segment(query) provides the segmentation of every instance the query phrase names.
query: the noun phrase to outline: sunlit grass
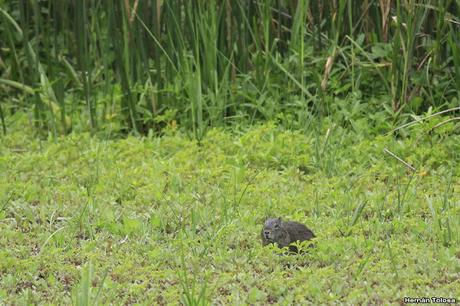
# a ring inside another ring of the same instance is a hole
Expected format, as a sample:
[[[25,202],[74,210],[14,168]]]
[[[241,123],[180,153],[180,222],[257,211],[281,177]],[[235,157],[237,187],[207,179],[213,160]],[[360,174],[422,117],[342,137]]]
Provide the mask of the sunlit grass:
[[[326,125],[308,133],[291,131],[269,124],[250,129],[240,136],[220,130],[212,130],[198,143],[173,130],[162,138],[128,138],[120,140],[107,140],[83,134],[73,134],[61,139],[36,140],[26,131],[14,130],[0,141],[0,302],[6,304],[46,303],[86,305],[90,303],[167,303],[202,304],[333,303],[364,304],[399,303],[404,296],[460,297],[460,224],[458,216],[459,138],[451,133],[449,124],[434,130],[428,138],[424,131],[436,122],[427,122],[404,130],[412,135],[395,140],[391,136],[367,138],[356,137],[356,133]],[[316,246],[303,255],[279,256],[274,249],[261,247],[259,235],[263,220],[268,216],[279,216],[307,224],[317,235]],[[413,173],[393,157],[384,153],[385,148],[416,168]],[[18,120],[18,126],[28,125]]]

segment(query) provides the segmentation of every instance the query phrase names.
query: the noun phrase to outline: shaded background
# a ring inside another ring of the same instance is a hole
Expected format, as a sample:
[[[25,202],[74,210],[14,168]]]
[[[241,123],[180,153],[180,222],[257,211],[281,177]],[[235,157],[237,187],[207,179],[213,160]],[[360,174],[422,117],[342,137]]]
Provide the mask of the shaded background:
[[[288,127],[307,129],[313,121],[328,117],[338,124],[365,129],[371,126],[378,132],[405,121],[410,114],[419,114],[428,110],[453,108],[459,105],[458,96],[460,89],[459,1],[393,1],[389,0],[267,1],[218,0],[208,1],[143,1],[127,0],[35,1],[0,1],[0,113],[3,132],[7,132],[6,118],[26,109],[38,131],[64,134],[74,130],[95,132],[108,129],[120,133],[160,133],[167,126],[181,126],[200,140],[209,127],[248,125],[258,121],[275,120]]]

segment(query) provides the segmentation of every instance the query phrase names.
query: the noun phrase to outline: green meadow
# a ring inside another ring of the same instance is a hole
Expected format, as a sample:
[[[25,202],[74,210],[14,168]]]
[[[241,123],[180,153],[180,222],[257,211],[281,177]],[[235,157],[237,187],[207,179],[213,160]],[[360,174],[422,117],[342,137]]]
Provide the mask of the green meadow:
[[[422,128],[414,128],[410,136],[398,138],[381,136],[363,138],[348,129],[326,127],[314,133],[293,132],[269,123],[236,133],[213,128],[200,144],[171,129],[162,137],[128,137],[116,140],[93,137],[86,133],[39,140],[20,129],[2,138],[0,162],[1,214],[0,298],[4,304],[165,304],[181,302],[185,304],[338,304],[375,304],[400,303],[404,296],[416,297],[433,296],[456,298],[460,296],[460,263],[459,149],[460,139],[440,130],[427,138]],[[306,223],[316,233],[315,246],[305,254],[281,256],[275,248],[260,246],[260,232],[266,216],[278,216]],[[384,148],[400,156],[416,168],[415,173],[384,152]]]
[[[150,0],[96,0],[62,1],[0,0],[0,305],[404,305],[426,297],[452,303],[460,299],[460,2],[452,0],[365,0],[292,1],[288,0]],[[271,216],[306,224],[316,235],[312,242],[299,243],[300,253],[287,253],[273,245],[261,246],[263,222]]]

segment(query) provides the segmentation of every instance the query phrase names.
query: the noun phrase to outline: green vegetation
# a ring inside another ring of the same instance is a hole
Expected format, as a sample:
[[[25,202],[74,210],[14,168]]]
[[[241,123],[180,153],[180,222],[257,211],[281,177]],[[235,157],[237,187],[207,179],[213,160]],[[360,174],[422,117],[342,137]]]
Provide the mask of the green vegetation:
[[[314,1],[268,0],[195,1],[183,0],[98,0],[58,1],[0,0],[0,305],[57,304],[155,304],[180,303],[188,305],[223,304],[401,304],[403,297],[450,297],[460,299],[460,166],[460,115],[460,1],[367,0],[363,1],[339,0]],[[315,247],[299,255],[284,256],[276,247],[262,247],[259,235],[265,218],[271,215],[304,223],[316,233]]]
[[[102,304],[114,302],[118,304],[182,302],[191,306],[209,302],[231,304],[303,303],[307,302],[363,304],[399,303],[404,296],[429,296],[460,297],[460,229],[459,182],[460,140],[458,135],[451,135],[454,124],[450,122],[427,133],[440,119],[436,118],[406,130],[413,137],[384,137],[366,138],[330,123],[323,129],[308,134],[286,130],[271,123],[254,127],[239,135],[216,129],[210,130],[200,144],[173,130],[168,130],[165,136],[114,140],[100,139],[88,134],[74,134],[58,139],[37,140],[27,131],[14,131],[3,137],[0,147],[0,304],[54,303],[87,305],[96,301]],[[316,246],[303,255],[279,256],[276,249],[261,246],[259,234],[265,217],[278,215],[307,223],[317,234]],[[415,173],[382,151],[386,148],[415,167]],[[17,118],[18,127],[28,126],[23,118]]]
[[[103,131],[109,129],[117,133],[147,134],[150,130],[158,134],[171,120],[189,130],[199,141],[210,127],[241,125],[280,118],[286,126],[294,122],[303,129],[312,116],[329,116],[346,106],[348,112],[359,111],[360,104],[365,104],[371,113],[383,112],[387,121],[400,124],[406,122],[410,113],[421,114],[430,108],[441,109],[459,107],[460,77],[459,27],[460,5],[455,1],[405,1],[377,0],[356,2],[347,0],[310,1],[306,0],[226,1],[136,1],[50,1],[2,0],[0,4],[0,40],[5,43],[0,50],[0,119],[6,132],[4,117],[24,109],[30,112],[37,129],[49,131],[56,135],[76,131]]]

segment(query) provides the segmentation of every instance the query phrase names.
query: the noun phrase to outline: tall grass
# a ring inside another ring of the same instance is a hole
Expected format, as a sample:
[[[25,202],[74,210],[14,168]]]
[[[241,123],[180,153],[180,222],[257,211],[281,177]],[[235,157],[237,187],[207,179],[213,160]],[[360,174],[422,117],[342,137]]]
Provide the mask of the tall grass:
[[[405,112],[419,113],[430,107],[440,108],[457,106],[460,87],[459,23],[460,5],[455,1],[371,0],[361,2],[348,0],[308,1],[269,0],[259,1],[191,1],[85,0],[76,2],[15,0],[0,2],[0,40],[4,43],[0,51],[0,118],[4,134],[7,129],[6,118],[17,110],[31,110],[36,127],[58,134],[66,133],[76,128],[96,131],[113,125],[121,132],[145,133],[151,130],[160,131],[164,124],[158,117],[174,113],[176,121],[201,139],[209,126],[220,126],[233,122],[241,124],[262,120],[279,118],[280,114],[291,114],[302,126],[310,114],[328,115],[334,110],[335,96],[344,98],[357,91],[365,98],[377,97],[379,103],[370,106],[377,110],[390,108],[396,116]]]

